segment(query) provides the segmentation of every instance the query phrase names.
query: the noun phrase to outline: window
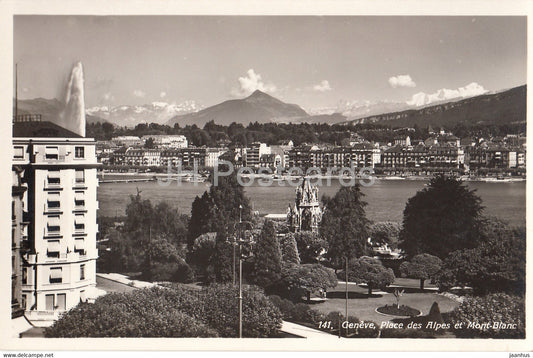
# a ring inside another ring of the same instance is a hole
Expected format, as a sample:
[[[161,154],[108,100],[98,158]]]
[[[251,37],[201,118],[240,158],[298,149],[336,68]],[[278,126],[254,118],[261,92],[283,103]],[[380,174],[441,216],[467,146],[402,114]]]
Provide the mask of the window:
[[[74,252],[76,252],[83,256],[86,255],[86,251],[85,240],[82,238],[76,238],[75,241]]]
[[[58,170],[49,170],[47,180],[48,178],[48,184],[55,185],[59,185],[60,183],[60,171]]]
[[[59,216],[52,216],[48,217],[47,229],[49,233],[59,233],[60,231],[60,220]]]
[[[55,147],[48,147],[48,145],[45,149],[45,159],[50,160],[55,160],[59,159],[59,151],[57,146]]]
[[[79,207],[83,207],[85,204],[83,193],[84,192],[75,192],[75,206]]]
[[[48,294],[45,297],[45,309],[48,311],[52,311],[54,310],[55,302],[55,295],[51,294],[52,295]]]
[[[66,294],[62,293],[64,294],[57,294],[57,304],[56,308],[63,311],[66,310]]]
[[[80,267],[80,280],[84,280],[85,278],[85,264],[81,264]]]
[[[24,147],[20,146],[15,146],[14,149],[14,158],[17,159],[23,159],[24,157]]]
[[[21,283],[23,284],[27,284],[27,278],[28,274],[27,269],[25,266],[22,270],[22,278]]]
[[[75,216],[75,231],[83,231],[85,227],[85,218],[83,214],[78,214],[76,215]]]
[[[78,183],[84,183],[85,181],[84,171],[83,169],[79,170],[77,168],[75,175],[75,182]]]
[[[56,267],[58,268],[52,268],[50,269],[50,273],[49,282],[52,283],[62,283],[62,268],[60,267]]]
[[[75,147],[75,158],[84,158],[84,147],[77,147],[79,146]]]
[[[12,202],[12,220],[15,220],[16,219],[15,210],[15,206],[16,204],[14,199]]]
[[[47,257],[52,258],[59,258],[60,256],[60,241],[58,240],[49,240],[47,244]]]
[[[25,311],[26,309],[27,300],[27,296],[26,294],[22,294],[21,301],[21,306]]]

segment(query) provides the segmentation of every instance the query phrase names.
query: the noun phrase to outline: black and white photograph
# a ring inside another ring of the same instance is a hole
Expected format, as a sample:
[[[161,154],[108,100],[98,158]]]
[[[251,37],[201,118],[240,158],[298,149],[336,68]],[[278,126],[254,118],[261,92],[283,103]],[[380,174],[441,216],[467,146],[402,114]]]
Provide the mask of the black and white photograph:
[[[60,342],[57,338],[105,338],[118,343],[117,338],[167,338],[178,351],[182,340],[195,338],[200,350],[214,338],[225,338],[242,348],[254,349],[254,340],[267,350],[293,344],[305,350],[321,341],[323,349],[360,350],[362,342],[416,345],[431,342],[446,351],[471,343],[501,351],[526,342],[526,209],[528,13],[476,14],[272,14],[122,13],[109,10],[105,13],[12,13],[12,52],[2,63],[11,75],[5,95],[13,104],[3,112],[10,174],[1,175],[5,190],[11,182],[11,232],[11,271],[1,271],[6,284],[11,277],[10,318],[6,317],[6,337],[31,350],[32,342]],[[146,350],[161,349],[147,342]]]

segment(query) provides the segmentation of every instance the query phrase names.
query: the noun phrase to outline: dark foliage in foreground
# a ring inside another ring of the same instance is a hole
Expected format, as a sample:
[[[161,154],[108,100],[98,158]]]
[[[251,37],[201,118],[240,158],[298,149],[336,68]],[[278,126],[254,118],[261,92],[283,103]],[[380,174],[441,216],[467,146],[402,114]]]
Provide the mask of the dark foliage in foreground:
[[[189,290],[182,288],[155,288],[136,290],[130,293],[113,293],[97,299],[94,304],[81,304],[66,313],[44,332],[46,337],[218,337],[238,337],[238,289],[231,285],[213,285],[201,290]],[[276,336],[281,326],[281,315],[279,311],[263,293],[260,289],[254,286],[244,286],[243,295],[243,337],[267,337]]]
[[[450,322],[452,328],[455,335],[459,338],[525,338],[525,300],[523,296],[517,296],[499,293],[478,297],[467,297],[462,304],[449,314],[444,315],[445,320]],[[516,327],[502,329],[494,327],[494,322],[508,324],[516,324]],[[463,322],[463,327],[459,329],[455,329],[455,323]],[[481,324],[490,324],[490,327],[485,327]],[[472,323],[470,327],[467,324]]]

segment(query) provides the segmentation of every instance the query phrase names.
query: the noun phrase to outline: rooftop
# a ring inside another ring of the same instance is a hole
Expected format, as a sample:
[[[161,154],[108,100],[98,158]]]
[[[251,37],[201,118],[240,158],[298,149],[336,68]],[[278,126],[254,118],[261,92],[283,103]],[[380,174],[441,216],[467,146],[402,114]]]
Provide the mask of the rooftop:
[[[47,121],[27,121],[25,122],[15,122],[13,125],[13,137],[17,137],[28,138],[32,137],[37,138],[41,137],[62,138],[83,138],[83,137],[60,126],[54,123]]]

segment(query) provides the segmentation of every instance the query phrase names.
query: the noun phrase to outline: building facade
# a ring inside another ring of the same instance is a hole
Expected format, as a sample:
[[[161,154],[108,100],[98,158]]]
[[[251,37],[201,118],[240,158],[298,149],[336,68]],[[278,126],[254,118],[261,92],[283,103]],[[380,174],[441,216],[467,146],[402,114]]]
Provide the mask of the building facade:
[[[23,245],[29,249],[22,256],[22,272],[21,293],[27,318],[34,322],[56,320],[59,314],[75,306],[80,302],[91,300],[101,293],[96,288],[96,261],[98,254],[96,247],[96,235],[98,228],[96,223],[97,199],[97,169],[99,165],[96,160],[94,139],[85,138],[49,122],[37,123],[13,123],[13,142],[14,152],[13,165],[22,168],[22,177],[27,190],[25,206],[28,212],[27,239],[23,239]]]

